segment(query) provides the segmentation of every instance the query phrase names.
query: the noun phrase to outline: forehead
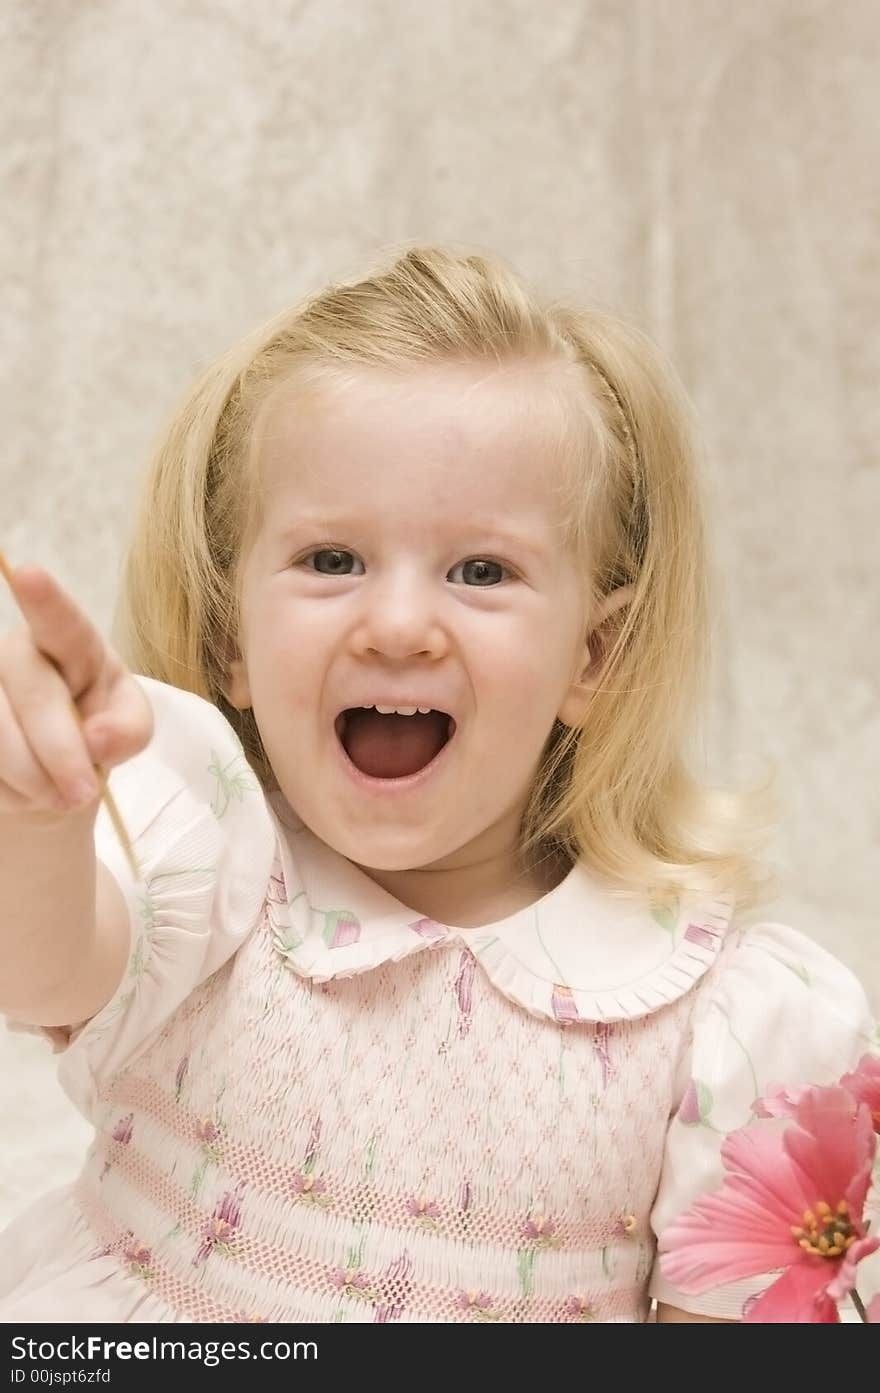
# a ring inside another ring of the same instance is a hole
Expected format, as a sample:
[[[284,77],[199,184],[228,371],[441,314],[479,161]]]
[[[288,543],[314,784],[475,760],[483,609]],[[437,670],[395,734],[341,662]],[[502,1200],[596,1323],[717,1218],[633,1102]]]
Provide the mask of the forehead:
[[[558,460],[569,446],[572,434],[574,380],[568,365],[556,362],[520,362],[503,365],[455,363],[410,366],[406,371],[359,367],[348,370],[327,369],[305,381],[295,377],[277,387],[266,403],[259,428],[258,456],[261,488],[269,494],[289,491],[338,501],[342,487],[350,501],[360,495],[366,501],[375,488],[420,492],[423,507],[449,508],[459,495],[483,496],[488,504],[511,506],[514,497],[534,503],[552,495]]]

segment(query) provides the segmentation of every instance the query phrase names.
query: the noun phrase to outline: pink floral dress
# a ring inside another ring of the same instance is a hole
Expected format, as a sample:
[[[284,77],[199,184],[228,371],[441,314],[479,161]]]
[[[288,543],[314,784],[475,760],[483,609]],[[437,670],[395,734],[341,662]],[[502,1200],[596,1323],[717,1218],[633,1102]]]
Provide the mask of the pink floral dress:
[[[503,921],[472,930],[439,924],[408,909],[305,829],[279,795],[265,799],[221,713],[198,698],[144,679],[158,722],[150,749],[113,774],[113,789],[135,844],[143,879],[133,880],[103,812],[97,830],[99,854],[117,878],[130,908],[133,950],[114,999],[89,1023],[54,1035],[62,1084],[96,1131],[79,1180],[34,1205],[1,1235],[0,1321],[642,1322],[652,1295],[694,1311],[735,1317],[758,1282],[687,1298],[666,1285],[654,1264],[656,1237],[667,1221],[720,1178],[718,1148],[726,1132],[749,1122],[751,1102],[772,1080],[830,1082],[870,1047],[872,1027],[863,993],[849,972],[815,944],[779,924],[733,925],[729,902],[652,904],[619,898],[578,863],[551,893]]]

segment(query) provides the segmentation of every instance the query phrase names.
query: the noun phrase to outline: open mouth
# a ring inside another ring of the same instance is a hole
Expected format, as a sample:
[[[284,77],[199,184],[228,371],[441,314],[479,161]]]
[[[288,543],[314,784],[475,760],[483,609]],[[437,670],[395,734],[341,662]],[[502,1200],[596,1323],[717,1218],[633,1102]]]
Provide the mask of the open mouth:
[[[374,708],[354,707],[342,711],[335,721],[336,733],[350,760],[360,772],[377,779],[395,779],[414,775],[431,763],[452,737],[456,728],[455,721],[447,713],[433,709],[426,713],[419,711],[412,715],[382,714]]]

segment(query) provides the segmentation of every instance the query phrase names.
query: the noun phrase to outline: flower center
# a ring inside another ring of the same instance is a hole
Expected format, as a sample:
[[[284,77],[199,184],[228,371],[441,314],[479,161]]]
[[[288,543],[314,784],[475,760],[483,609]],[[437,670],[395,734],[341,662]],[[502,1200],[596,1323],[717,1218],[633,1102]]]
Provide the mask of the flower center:
[[[831,1258],[841,1258],[858,1236],[849,1217],[849,1207],[847,1201],[841,1200],[834,1210],[824,1201],[817,1202],[814,1210],[804,1211],[803,1226],[792,1226],[791,1231],[795,1240],[804,1251],[820,1257]]]

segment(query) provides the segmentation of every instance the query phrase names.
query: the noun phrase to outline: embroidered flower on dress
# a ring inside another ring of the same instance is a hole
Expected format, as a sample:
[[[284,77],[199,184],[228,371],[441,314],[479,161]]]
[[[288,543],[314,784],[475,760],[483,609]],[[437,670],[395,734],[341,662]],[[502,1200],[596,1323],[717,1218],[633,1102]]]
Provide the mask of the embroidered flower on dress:
[[[195,1134],[201,1145],[203,1160],[196,1174],[197,1178],[196,1191],[200,1186],[209,1163],[219,1164],[222,1156],[222,1148],[221,1141],[222,1125],[209,1118],[200,1118],[195,1125]]]
[[[407,1203],[407,1212],[418,1221],[424,1227],[431,1229],[436,1228],[436,1221],[441,1217],[441,1212],[437,1203],[424,1196],[416,1197],[412,1196]]]
[[[565,1313],[578,1321],[587,1322],[596,1320],[595,1307],[584,1297],[572,1294],[565,1305]]]
[[[151,1275],[152,1254],[149,1248],[135,1240],[129,1243],[123,1251],[123,1256],[133,1275],[144,1277]]]
[[[325,1180],[311,1173],[298,1172],[293,1176],[292,1186],[295,1193],[301,1202],[308,1204],[326,1204],[330,1197],[326,1195],[327,1185]]]
[[[202,1242],[193,1260],[193,1265],[199,1266],[216,1249],[227,1255],[231,1253],[230,1245],[241,1223],[240,1204],[244,1188],[244,1183],[240,1181],[235,1191],[226,1191],[221,1200],[216,1204],[210,1219],[204,1227]]]
[[[470,1313],[475,1321],[481,1322],[496,1321],[500,1319],[500,1315],[492,1310],[494,1303],[492,1298],[486,1291],[474,1290],[467,1291],[461,1290],[456,1301],[457,1307]]]
[[[333,1284],[348,1296],[369,1302],[375,1302],[380,1294],[370,1286],[370,1278],[363,1270],[352,1268],[343,1269],[339,1267],[334,1273],[332,1279]]]
[[[540,1215],[531,1217],[522,1225],[521,1234],[532,1241],[536,1247],[546,1247],[551,1246],[559,1240],[556,1236],[556,1226],[552,1218]]]

